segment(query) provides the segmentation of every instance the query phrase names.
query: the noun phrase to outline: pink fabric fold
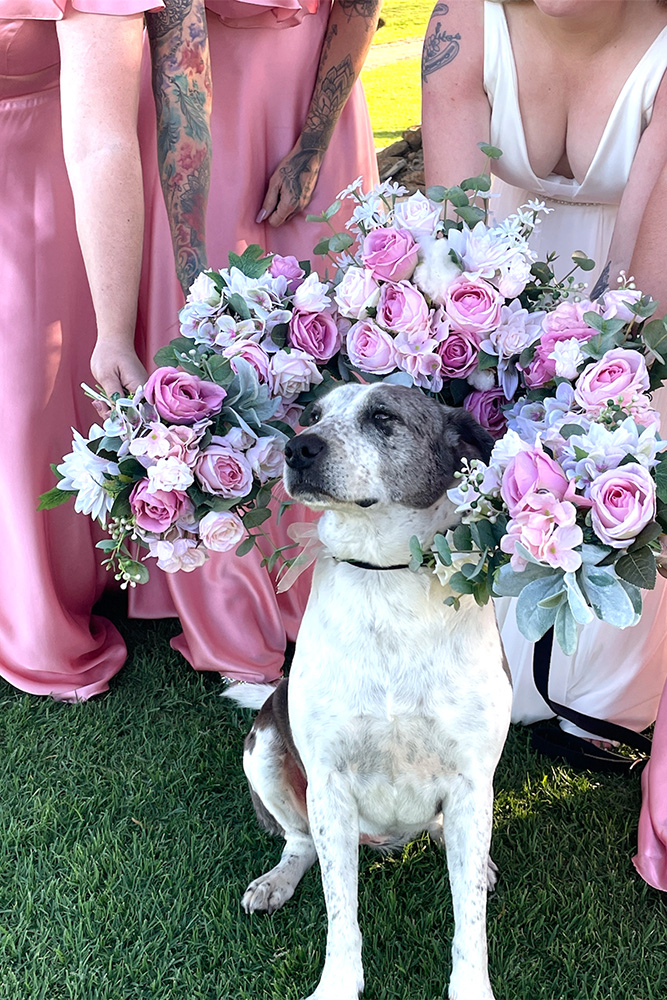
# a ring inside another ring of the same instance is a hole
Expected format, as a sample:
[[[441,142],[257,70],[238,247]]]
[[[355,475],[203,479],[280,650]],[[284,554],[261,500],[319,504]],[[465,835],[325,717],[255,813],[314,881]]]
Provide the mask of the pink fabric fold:
[[[206,6],[210,13],[217,15],[226,26],[235,28],[260,27],[287,28],[299,24],[306,16],[317,12],[318,0],[207,0]]]
[[[115,15],[127,15],[147,11],[154,11],[164,8],[163,0],[103,0],[0,0],[0,18],[12,19],[61,20],[69,2],[74,10],[82,12]]]
[[[664,689],[655,726],[651,758],[642,775],[642,790],[643,796],[638,831],[638,853],[632,860],[639,874],[648,884],[657,889],[667,891],[667,688]]]

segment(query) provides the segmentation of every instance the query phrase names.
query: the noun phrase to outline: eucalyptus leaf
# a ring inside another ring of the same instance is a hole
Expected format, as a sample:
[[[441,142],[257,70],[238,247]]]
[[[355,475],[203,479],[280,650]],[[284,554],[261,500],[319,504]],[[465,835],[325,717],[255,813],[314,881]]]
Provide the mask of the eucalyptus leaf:
[[[447,200],[451,203],[454,208],[461,208],[469,206],[469,198],[460,186],[455,186],[447,189]]]
[[[441,185],[435,185],[427,188],[426,195],[430,200],[436,203],[442,203],[445,199],[447,190],[448,189]]]
[[[338,253],[343,251],[350,247],[354,242],[353,237],[348,233],[334,233],[329,239],[329,247],[330,251]]]
[[[642,329],[642,338],[650,350],[655,356],[659,362],[663,363],[667,362],[667,325],[663,319],[646,322]]]
[[[243,556],[251,551],[255,544],[256,537],[254,535],[250,535],[240,543],[236,550],[236,556]]]
[[[472,550],[471,530],[469,525],[461,524],[452,531],[452,539],[455,551],[460,552],[467,552]]]
[[[574,263],[584,271],[589,271],[595,268],[595,262],[589,258],[581,251],[576,251],[572,253],[571,258]]]
[[[455,208],[455,211],[458,217],[472,229],[478,223],[486,218],[486,214],[480,207],[472,205],[474,206],[464,206]]]
[[[499,159],[503,155],[501,149],[495,146],[482,142],[478,143],[478,147],[482,152],[483,154],[492,159]]]
[[[477,365],[479,370],[484,370],[498,367],[498,355],[490,354],[482,350],[478,352]]]
[[[271,517],[271,511],[265,507],[258,507],[247,512],[243,517],[243,524],[246,529],[257,527]]]
[[[491,188],[491,177],[487,174],[481,174],[473,177],[468,178],[461,182],[460,187],[466,190],[471,190],[479,192],[488,192]]]
[[[423,562],[423,551],[417,535],[412,535],[409,542],[410,557],[409,567],[413,572],[420,568]]]
[[[461,572],[455,572],[448,582],[451,589],[461,594],[474,594],[474,584],[466,578]]]
[[[495,548],[496,542],[496,538],[491,524],[486,518],[473,522],[469,525],[471,536],[473,540],[480,550],[491,549]]]
[[[434,546],[438,556],[443,564],[446,566],[452,566],[452,555],[450,546],[445,536],[441,533],[437,533],[434,538]]]
[[[325,237],[320,239],[313,249],[313,253],[316,255],[324,256],[329,253],[329,244],[330,240],[329,237]]]

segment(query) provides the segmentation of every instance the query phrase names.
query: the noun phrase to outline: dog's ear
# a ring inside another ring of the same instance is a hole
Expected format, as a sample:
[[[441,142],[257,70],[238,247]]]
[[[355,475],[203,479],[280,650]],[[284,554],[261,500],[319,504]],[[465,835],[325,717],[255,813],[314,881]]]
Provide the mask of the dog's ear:
[[[448,424],[457,432],[461,446],[460,451],[460,458],[465,457],[471,459],[480,458],[484,463],[488,463],[495,441],[491,436],[465,408],[450,408],[448,416]]]

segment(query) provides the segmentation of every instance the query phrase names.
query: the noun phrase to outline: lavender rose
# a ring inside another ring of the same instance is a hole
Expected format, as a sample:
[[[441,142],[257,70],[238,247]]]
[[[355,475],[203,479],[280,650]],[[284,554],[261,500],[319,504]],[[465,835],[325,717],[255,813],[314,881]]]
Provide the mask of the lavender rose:
[[[574,394],[576,402],[589,414],[595,414],[606,407],[608,400],[612,399],[624,405],[629,405],[635,397],[647,392],[649,388],[649,377],[644,358],[638,351],[616,348],[606,352],[602,359],[584,370],[577,381]]]
[[[546,491],[559,500],[571,499],[574,487],[567,478],[561,466],[540,448],[536,447],[531,449],[521,450],[508,463],[502,478],[501,495],[513,518],[517,510],[523,508],[526,497],[534,493]]]
[[[463,332],[453,331],[437,346],[437,352],[441,358],[442,364],[441,371],[442,375],[448,378],[464,378],[473,371],[476,366],[479,352],[478,344],[475,337]]]
[[[325,312],[309,313],[295,310],[290,321],[288,339],[290,346],[304,351],[317,361],[323,362],[329,360],[341,347],[341,336],[335,321],[331,315]]]
[[[289,352],[279,351],[271,356],[271,381],[272,391],[274,395],[292,399],[300,393],[309,389],[313,385],[321,384],[323,378],[312,358],[303,351],[293,349]]]
[[[282,276],[286,278],[289,291],[293,292],[305,276],[305,272],[301,267],[296,257],[292,255],[283,256],[275,254],[268,269],[270,274],[274,277]]]
[[[504,392],[501,387],[484,391],[474,391],[468,395],[464,401],[463,405],[475,418],[480,425],[487,430],[493,438],[498,439],[505,433],[507,424],[502,405],[506,401]]]
[[[144,388],[144,394],[147,401],[153,404],[162,418],[174,424],[193,424],[219,411],[223,401],[227,394],[225,389],[212,382],[205,381],[194,375],[182,372],[172,367],[160,367],[148,379]]]
[[[235,364],[235,358],[240,357],[247,361],[255,370],[258,376],[260,383],[265,383],[269,382],[269,376],[270,364],[269,357],[263,347],[253,341],[237,341],[222,352],[230,361],[231,366],[234,371],[238,370]]]
[[[414,271],[418,261],[418,244],[407,230],[399,230],[391,228],[378,228],[371,231],[365,238],[362,249],[362,259],[376,279],[396,282],[410,278]]]
[[[648,470],[636,463],[629,463],[618,468],[604,472],[594,480],[590,490],[592,527],[602,542],[614,548],[625,548],[635,539],[642,529],[654,519],[656,511],[655,486]]]

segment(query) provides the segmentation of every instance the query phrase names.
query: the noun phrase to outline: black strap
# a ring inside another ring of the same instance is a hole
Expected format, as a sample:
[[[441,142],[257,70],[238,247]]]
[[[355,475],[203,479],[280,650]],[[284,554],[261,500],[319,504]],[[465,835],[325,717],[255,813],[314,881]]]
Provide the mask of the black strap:
[[[400,564],[396,565],[382,566],[371,564],[365,562],[352,559],[336,559],[337,562],[344,562],[356,567],[368,570],[380,571],[385,570],[390,570],[407,569],[409,568],[408,564]]]
[[[554,638],[552,627],[535,643],[533,657],[533,675],[537,690],[554,714],[567,720],[605,740],[614,740],[629,746],[648,756],[651,752],[651,741],[646,736],[609,721],[597,719],[571,709],[552,700],[548,693],[550,664]],[[586,758],[592,755],[599,760],[619,763],[619,770],[626,769],[636,762],[629,758],[596,748],[588,743],[584,749]],[[577,738],[564,734],[556,736],[556,731],[551,731],[551,739],[555,741],[559,748],[559,755],[571,760],[573,753],[581,757],[581,749],[575,750]],[[537,749],[543,749],[547,739],[546,730],[542,727],[533,742]],[[579,744],[587,742],[579,740]]]

